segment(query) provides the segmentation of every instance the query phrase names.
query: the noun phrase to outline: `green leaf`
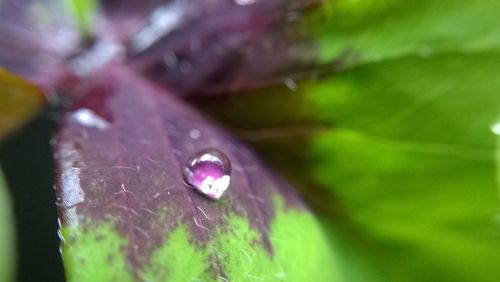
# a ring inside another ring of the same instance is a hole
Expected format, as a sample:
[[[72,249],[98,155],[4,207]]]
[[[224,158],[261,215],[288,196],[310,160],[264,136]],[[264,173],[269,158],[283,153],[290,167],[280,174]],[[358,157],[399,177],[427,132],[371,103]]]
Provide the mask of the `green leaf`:
[[[42,92],[36,87],[19,77],[0,68],[0,140],[13,130],[23,125],[27,121],[36,115],[44,104],[44,100]]]
[[[69,1],[64,1],[64,3],[67,7],[75,22],[79,28],[85,35],[89,35],[92,29],[97,12],[98,5],[98,1],[94,0],[71,0]]]
[[[412,277],[404,280],[423,280],[431,278],[443,281],[493,281],[500,273],[497,267],[500,257],[493,250],[500,247],[500,226],[495,218],[498,213],[496,154],[498,136],[491,130],[500,120],[500,84],[497,79],[500,56],[495,53],[483,53],[475,55],[443,55],[430,60],[408,58],[367,66],[331,79],[320,86],[313,86],[305,92],[317,93],[313,99],[319,113],[325,113],[329,109],[336,109],[329,115],[318,114],[320,120],[336,124],[336,130],[317,136],[311,140],[312,173],[319,183],[330,188],[344,205],[351,219],[363,229],[363,233],[383,247],[385,253],[393,253],[386,262],[388,268],[404,258],[407,263],[392,274],[402,280],[397,272],[412,273]]]
[[[303,33],[312,38],[318,45],[321,61],[328,62],[347,51],[353,52],[359,55],[358,63],[376,62],[381,60],[410,55],[419,55],[425,57],[448,52],[455,52],[468,53],[491,49],[500,47],[500,31],[497,27],[500,6],[500,2],[495,0],[475,1],[456,0],[440,1],[420,1],[416,4],[407,1],[393,0],[365,0],[361,1],[343,0],[327,0],[303,17]]]
[[[0,170],[0,281],[14,281],[15,266],[16,258],[14,246],[15,246],[13,218],[10,200],[5,182],[2,174]]]
[[[500,226],[498,222],[498,156],[500,109],[499,52],[482,52],[465,56],[461,54],[436,55],[429,59],[414,56],[363,65],[321,80],[302,83],[294,93],[284,87],[263,91],[262,95],[239,95],[210,105],[211,111],[231,120],[234,127],[240,129],[243,137],[253,141],[265,155],[293,179],[303,184],[303,192],[311,198],[325,214],[325,221],[331,230],[333,243],[338,247],[344,275],[352,281],[495,281],[499,274]],[[323,193],[309,189],[312,183]],[[259,109],[250,112],[242,108]],[[275,128],[267,128],[265,124],[271,124]]]
[[[415,5],[402,1],[327,1],[302,18],[302,31],[316,42],[322,62],[330,62],[348,52],[355,54],[356,60],[347,62],[343,72],[317,80],[301,82],[295,93],[283,87],[276,87],[246,96],[240,95],[205,103],[210,112],[231,125],[240,136],[252,142],[291,179],[302,184],[302,192],[322,213],[340,262],[343,275],[350,281],[495,281],[499,274],[500,256],[495,252],[500,246],[499,207],[498,203],[500,110],[499,55],[498,1],[422,1]]]

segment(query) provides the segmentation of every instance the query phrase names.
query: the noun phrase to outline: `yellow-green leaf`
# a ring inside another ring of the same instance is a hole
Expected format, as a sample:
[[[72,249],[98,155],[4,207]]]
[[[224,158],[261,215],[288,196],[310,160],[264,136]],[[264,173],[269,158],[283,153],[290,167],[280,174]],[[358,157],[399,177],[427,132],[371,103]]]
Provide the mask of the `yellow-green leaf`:
[[[38,88],[19,77],[0,68],[0,139],[4,137],[13,130],[21,126],[32,117],[37,114],[44,104],[44,100],[42,92]]]

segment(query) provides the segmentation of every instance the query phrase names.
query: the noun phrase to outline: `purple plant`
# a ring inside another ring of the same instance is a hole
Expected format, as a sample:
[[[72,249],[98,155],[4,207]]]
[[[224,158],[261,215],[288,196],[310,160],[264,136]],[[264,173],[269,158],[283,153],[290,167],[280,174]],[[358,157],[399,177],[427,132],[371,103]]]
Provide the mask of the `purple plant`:
[[[416,5],[403,1],[215,0],[71,0],[0,0],[0,66],[0,123],[0,160],[11,191],[28,186],[27,173],[54,180],[56,203],[38,196],[52,196],[53,191],[35,194],[15,192],[15,214],[27,212],[33,204],[57,208],[62,255],[67,281],[496,281],[498,276],[498,203],[497,199],[500,86],[498,75],[500,37],[496,26],[500,4],[459,0],[440,2],[426,0]],[[48,145],[39,139],[11,133],[45,107],[45,119],[51,112],[57,125],[50,138],[54,160],[53,177],[48,175],[51,167],[28,155],[41,153],[21,143]],[[0,220],[0,260],[5,261],[14,253],[12,222]],[[11,280],[13,264],[0,264],[0,280]],[[20,280],[29,280],[24,262],[30,257],[25,250],[21,255]],[[9,198],[0,194],[0,210],[9,218]],[[16,146],[27,152],[28,166],[18,152]],[[18,227],[20,238],[31,232]]]

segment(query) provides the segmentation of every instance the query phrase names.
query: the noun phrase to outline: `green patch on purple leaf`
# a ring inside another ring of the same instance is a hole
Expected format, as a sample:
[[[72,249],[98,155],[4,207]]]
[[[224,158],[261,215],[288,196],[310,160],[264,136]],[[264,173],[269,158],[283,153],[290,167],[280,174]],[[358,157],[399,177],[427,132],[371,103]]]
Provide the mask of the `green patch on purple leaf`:
[[[82,230],[77,226],[61,227],[62,241],[62,254],[64,261],[66,272],[66,277],[68,281],[87,281],[91,280],[104,281],[132,281],[132,276],[127,270],[126,261],[123,252],[124,247],[128,241],[115,232],[113,223],[101,223],[90,228]]]
[[[180,224],[166,236],[164,242],[154,251],[142,270],[136,274],[127,261],[124,249],[128,243],[114,228],[114,223],[102,223],[84,230],[71,227],[63,227],[64,243],[63,252],[69,281],[87,281],[92,278],[101,281],[219,281],[224,279],[231,281],[262,280],[281,281],[300,281],[315,280],[340,281],[339,271],[336,266],[338,264],[317,221],[308,211],[285,208],[281,200],[277,200],[279,210],[268,231],[273,249],[271,253],[264,247],[258,243],[260,235],[249,225],[248,219],[237,215],[229,214],[226,226],[216,228],[219,230],[206,242],[202,243],[193,238],[185,224]]]
[[[217,242],[215,249],[219,252],[228,280],[233,281],[259,280],[264,281],[341,281],[334,250],[332,250],[325,237],[322,230],[317,221],[307,210],[298,210],[291,208],[285,208],[281,199],[277,195],[275,202],[277,206],[277,213],[269,229],[270,239],[272,247],[272,254],[255,244],[260,236],[250,227],[246,218],[231,216],[229,220],[230,224],[228,229],[219,233],[216,238]]]

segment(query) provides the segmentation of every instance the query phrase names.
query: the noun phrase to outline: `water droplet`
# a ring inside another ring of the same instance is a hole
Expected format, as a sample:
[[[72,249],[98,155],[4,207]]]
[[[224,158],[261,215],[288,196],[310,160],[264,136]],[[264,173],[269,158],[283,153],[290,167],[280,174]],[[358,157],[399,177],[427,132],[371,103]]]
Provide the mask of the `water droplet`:
[[[231,166],[228,158],[221,151],[214,149],[208,149],[199,152],[190,157],[183,171],[184,177],[187,184],[205,195],[211,199],[219,199],[228,188],[230,181]]]
[[[103,130],[107,129],[109,125],[107,121],[101,117],[91,110],[89,109],[83,108],[76,111],[72,114],[72,119],[76,121],[83,126]]]
[[[256,0],[235,0],[235,3],[239,5],[250,5],[258,1]]]
[[[140,52],[148,48],[160,39],[179,27],[187,11],[186,6],[174,2],[157,8],[150,14],[148,23],[136,34],[134,36],[131,41],[132,47],[135,52]]]
[[[500,122],[493,124],[490,129],[494,134],[500,136]]]
[[[295,81],[291,78],[286,78],[284,82],[285,86],[289,88],[289,89],[293,91],[297,90],[298,87]]]
[[[196,139],[195,140],[200,138],[201,134],[199,130],[197,129],[192,129],[190,132],[190,136],[192,139]]]
[[[105,65],[114,59],[123,55],[125,51],[123,47],[120,44],[110,40],[100,40],[90,47],[88,51],[77,57],[73,59],[69,62],[70,66],[75,73],[80,76],[84,76],[89,74]]]

